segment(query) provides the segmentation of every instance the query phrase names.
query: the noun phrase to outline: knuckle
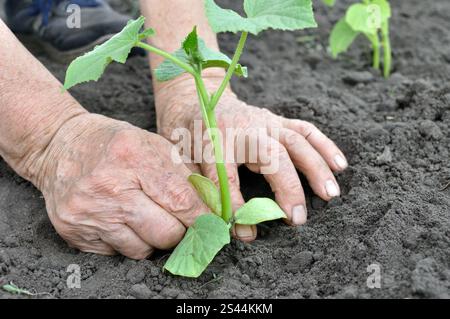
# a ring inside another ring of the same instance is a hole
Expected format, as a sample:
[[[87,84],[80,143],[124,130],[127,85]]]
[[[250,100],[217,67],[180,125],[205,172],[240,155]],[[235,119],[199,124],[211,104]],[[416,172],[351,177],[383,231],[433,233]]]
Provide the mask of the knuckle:
[[[126,257],[136,260],[143,260],[147,258],[151,255],[152,255],[154,251],[151,247],[147,247],[144,249],[145,248],[135,251],[125,253]]]
[[[230,184],[239,184],[239,179],[237,173],[234,168],[230,168],[230,166],[227,170],[227,176]]]
[[[275,115],[269,110],[264,108],[263,110],[262,108],[262,113],[265,117],[266,119],[270,119]]]
[[[90,242],[81,242],[72,247],[76,248],[82,252],[93,253],[108,256],[112,256],[117,254],[117,252],[110,247],[106,245],[100,241],[94,241]]]
[[[287,146],[290,147],[296,146],[298,144],[304,139],[304,137],[299,135],[292,131],[289,131],[285,133],[285,137],[284,139]]]
[[[205,169],[203,168],[204,175],[210,179],[213,182],[217,185],[219,182],[219,180],[215,167],[212,167],[212,166]]]
[[[83,252],[86,252],[90,247],[78,240],[76,240],[70,237],[65,235],[66,234],[60,233],[58,232],[60,236],[64,239],[69,247],[77,249]]]
[[[76,195],[71,194],[68,198],[64,203],[60,204],[57,208],[57,213],[56,211],[57,218],[61,227],[71,225],[77,225],[79,221],[82,210],[83,212],[82,202],[80,198]]]
[[[166,225],[161,231],[161,235],[159,239],[159,248],[162,249],[170,249],[176,246],[182,239],[185,233],[185,229],[181,224],[177,223],[174,222],[174,223]]]
[[[196,194],[194,192],[190,187],[184,186],[180,186],[176,188],[172,188],[171,192],[171,196],[173,203],[172,202],[172,207],[173,211],[188,211],[192,209],[195,205],[196,204],[195,197]]]
[[[148,187],[145,192],[149,195],[151,199],[160,205],[166,211],[175,215],[180,215],[176,217],[183,218],[183,223],[189,223],[185,220],[190,219],[191,215],[193,216],[200,210],[202,203],[200,198],[192,186],[188,182],[186,177],[175,172],[165,172],[159,176],[154,181],[151,186],[152,188]]]
[[[223,127],[224,131],[227,127],[226,124],[229,124],[234,123],[234,127],[243,128],[243,129],[248,127],[249,126],[249,122],[247,118],[238,113],[232,118],[232,120],[228,122],[232,122],[230,123],[223,123],[222,129]]]
[[[309,122],[303,122],[301,128],[302,135],[306,137],[304,138],[307,138],[312,134],[317,131],[318,131],[318,128],[313,124]]]
[[[164,201],[167,207],[171,212],[178,213],[188,212],[193,210],[197,204],[198,198],[197,194],[184,178],[179,175],[175,173],[169,172],[164,175],[163,183],[162,188],[164,196]]]
[[[284,146],[277,142],[273,141],[272,141],[267,144],[267,151],[271,158],[282,158],[286,157],[287,153],[287,152]]]
[[[116,177],[112,176],[111,172],[104,172],[91,176],[88,180],[87,185],[87,189],[92,193],[97,194],[101,194],[110,197],[116,197],[120,195],[121,191],[120,184]]]
[[[117,223],[108,223],[107,225],[103,226],[103,232],[110,234],[110,236],[121,237],[123,228],[124,227],[123,224]]]
[[[109,155],[115,160],[123,162],[129,162],[134,160],[141,147],[141,135],[138,130],[129,129],[125,130],[122,130],[116,133],[109,144]]]
[[[221,116],[217,118],[217,127],[219,131],[220,132],[224,132],[224,131],[228,126],[229,128],[229,119],[225,116]],[[238,120],[237,120],[238,122],[240,121]]]
[[[87,231],[80,229],[76,227],[72,227],[65,225],[54,225],[57,232],[64,240],[68,245],[70,247],[77,249],[81,251],[105,255],[114,255],[115,251],[110,247],[106,245],[101,241],[96,233],[91,231]]]

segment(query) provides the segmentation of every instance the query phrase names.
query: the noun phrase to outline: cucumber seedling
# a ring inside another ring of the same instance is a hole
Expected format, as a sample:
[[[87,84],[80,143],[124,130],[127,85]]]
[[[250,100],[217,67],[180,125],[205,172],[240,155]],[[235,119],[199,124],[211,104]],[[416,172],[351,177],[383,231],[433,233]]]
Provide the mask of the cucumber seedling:
[[[9,283],[4,285],[0,288],[9,293],[19,295],[33,296],[37,296],[46,295],[51,296],[51,294],[47,292],[40,293],[32,292],[28,290],[20,288],[12,282]]]
[[[12,294],[22,295],[33,296],[37,295],[27,290],[23,289],[20,288],[13,283],[11,281],[11,283],[3,285],[2,288],[3,290]]]
[[[247,77],[247,68],[239,64],[240,59],[249,33],[256,35],[267,29],[294,30],[317,26],[314,18],[311,0],[244,0],[245,17],[234,11],[221,8],[212,0],[205,0],[205,9],[210,25],[216,33],[223,32],[242,33],[232,60],[222,53],[209,49],[203,40],[198,37],[196,27],[186,38],[178,51],[169,53],[143,42],[147,38],[155,35],[152,29],[141,31],[144,24],[144,16],[132,21],[118,34],[92,51],[78,58],[71,63],[66,74],[64,88],[68,89],[79,83],[99,79],[107,66],[113,61],[125,63],[132,48],[139,47],[166,58],[163,63],[153,72],[159,81],[169,81],[185,73],[189,74],[194,78],[204,123],[213,146],[217,172],[219,181],[219,191],[213,182],[206,177],[196,174],[190,175],[189,180],[212,213],[199,216],[187,231],[184,238],[176,248],[166,263],[164,268],[173,274],[189,277],[199,277],[223,246],[230,243],[230,229],[235,224],[252,225],[271,220],[286,218],[285,212],[270,198],[254,198],[233,213],[228,179],[223,156],[222,142],[218,133],[215,110],[233,75]],[[208,92],[203,81],[202,71],[208,68],[226,68],[226,74],[217,92]]]
[[[391,8],[388,0],[362,0],[362,2],[351,5],[347,10],[345,16],[338,21],[332,30],[329,41],[332,54],[335,59],[341,53],[347,51],[350,46],[361,33],[370,41],[373,52],[373,58],[372,65],[374,69],[380,70],[380,55],[382,48],[384,53],[383,62],[383,74],[385,78],[389,77],[391,71],[392,59],[392,55],[389,31],[389,22],[391,15]]]

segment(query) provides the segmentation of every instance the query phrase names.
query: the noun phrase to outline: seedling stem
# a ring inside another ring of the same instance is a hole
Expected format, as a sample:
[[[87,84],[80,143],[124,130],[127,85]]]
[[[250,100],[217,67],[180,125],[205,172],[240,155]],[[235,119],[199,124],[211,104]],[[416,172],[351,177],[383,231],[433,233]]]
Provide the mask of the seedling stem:
[[[390,76],[392,61],[392,53],[390,41],[389,28],[389,22],[387,21],[382,24],[381,31],[382,39],[382,43],[384,55],[384,67],[383,74],[386,79]]]
[[[211,106],[211,101],[208,94],[203,80],[200,74],[196,73],[194,76],[199,98],[200,105],[205,125],[208,131],[209,137],[213,144],[215,160],[216,160],[216,168],[218,176],[221,196],[222,212],[222,219],[227,223],[229,222],[232,216],[232,212],[231,197],[229,189],[228,176],[224,161],[222,146],[222,141],[221,141],[217,126],[217,122],[214,110]]]
[[[138,42],[137,44],[136,42],[136,46],[144,49],[150,52],[154,53],[163,57],[171,61],[175,64],[182,68],[188,73],[194,76],[195,72],[195,71],[189,64],[185,63],[171,54],[165,51],[152,46],[147,44],[147,43],[142,42]]]
[[[379,70],[380,66],[380,42],[378,34],[373,34],[375,35],[368,35],[368,37],[370,40],[372,45],[373,53],[373,62],[372,67],[377,70]]]
[[[196,81],[198,90],[199,90],[203,99],[202,108],[207,104],[206,111],[206,118],[205,123],[209,122],[210,137],[213,144],[216,161],[216,167],[220,186],[222,209],[222,219],[227,223],[229,222],[232,216],[232,210],[231,197],[229,189],[228,174],[224,163],[222,147],[222,142],[218,133],[216,117],[214,110],[228,85],[233,75],[242,54],[248,36],[248,32],[242,32],[240,39],[231,63],[223,80],[217,92],[213,94],[210,100],[205,100],[206,90],[200,74],[196,76],[200,79]]]
[[[248,32],[243,32],[242,31],[241,36],[230,66],[227,71],[227,73],[220,87],[217,92],[213,95],[212,100],[210,105],[211,109],[214,109],[218,103],[223,93],[227,87],[234,73],[234,71],[238,63],[243,52],[248,35]]]

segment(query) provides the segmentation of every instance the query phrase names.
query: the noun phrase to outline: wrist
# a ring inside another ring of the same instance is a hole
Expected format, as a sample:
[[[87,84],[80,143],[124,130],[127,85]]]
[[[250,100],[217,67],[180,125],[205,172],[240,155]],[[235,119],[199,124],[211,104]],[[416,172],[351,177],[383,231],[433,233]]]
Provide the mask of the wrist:
[[[4,112],[5,120],[1,124],[1,130],[4,134],[0,141],[0,153],[7,163],[21,176],[36,185],[41,165],[42,159],[57,131],[67,122],[75,118],[88,112],[72,99],[64,99],[55,103],[49,104],[42,108],[37,108],[36,105],[29,105],[16,103],[14,108],[6,108]]]
[[[15,164],[11,164],[12,168],[20,175],[35,185],[38,189],[42,191],[43,182],[47,174],[49,162],[56,159],[52,154],[57,135],[72,123],[78,121],[79,118],[89,114],[86,110],[82,109],[77,110],[71,110],[66,114],[64,115],[64,119],[60,119],[56,122],[50,123],[46,126],[47,128],[43,134],[32,135],[27,143],[33,144],[27,149],[26,153],[17,160]],[[39,143],[32,143],[35,141],[42,141]]]
[[[33,181],[37,188],[47,195],[55,189],[60,193],[64,193],[64,189],[65,185],[58,185],[58,180],[67,180],[71,177],[76,178],[83,174],[84,170],[88,167],[97,165],[97,163],[93,163],[91,159],[101,158],[96,154],[105,151],[103,149],[120,129],[131,127],[129,123],[114,120],[104,116],[86,112],[70,119],[60,127],[52,139],[45,151],[36,162],[34,170],[37,172]]]

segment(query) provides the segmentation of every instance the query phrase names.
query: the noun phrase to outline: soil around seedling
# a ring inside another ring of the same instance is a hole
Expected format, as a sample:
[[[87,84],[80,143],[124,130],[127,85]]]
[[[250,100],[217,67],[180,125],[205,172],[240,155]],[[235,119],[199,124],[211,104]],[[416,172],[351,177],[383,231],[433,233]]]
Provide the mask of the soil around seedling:
[[[55,298],[294,298],[450,298],[450,190],[450,145],[450,3],[446,0],[392,0],[393,14],[391,31],[394,57],[394,71],[389,81],[370,69],[370,52],[363,41],[357,43],[335,62],[327,51],[328,33],[344,12],[350,1],[338,1],[336,8],[328,9],[315,0],[318,29],[292,33],[268,32],[257,38],[251,37],[241,63],[249,67],[250,78],[234,80],[233,87],[238,96],[249,103],[267,108],[278,114],[310,121],[335,140],[350,160],[350,169],[336,177],[342,188],[342,197],[327,203],[315,196],[304,182],[308,205],[309,221],[304,227],[291,228],[278,221],[260,226],[258,240],[250,245],[235,241],[222,251],[202,276],[196,280],[179,278],[161,272],[169,253],[159,252],[149,260],[133,261],[121,256],[107,257],[82,253],[68,247],[56,233],[47,217],[43,197],[32,185],[19,177],[0,159],[0,286],[10,281],[21,288],[35,292],[48,292]],[[151,131],[156,131],[154,103],[146,58],[137,56],[124,65],[112,65],[100,82],[73,88],[72,93],[88,110],[128,122]],[[271,195],[270,189],[261,177],[241,168],[241,182],[246,198]],[[69,275],[67,268],[71,263],[81,266],[81,289],[68,289],[66,281]],[[67,66],[52,62],[41,53],[37,57],[61,81]],[[369,288],[367,267],[374,264],[380,267],[381,288]],[[223,52],[232,53],[237,41],[237,36],[227,34],[220,36]],[[8,293],[0,291],[0,298],[18,298]],[[47,294],[33,298],[49,298]],[[229,6],[230,1],[219,1]]]

